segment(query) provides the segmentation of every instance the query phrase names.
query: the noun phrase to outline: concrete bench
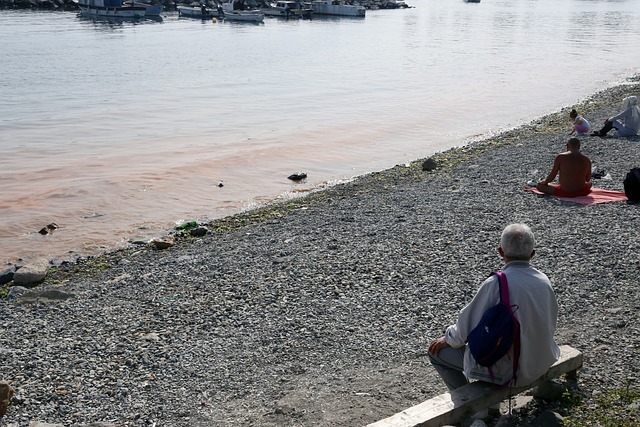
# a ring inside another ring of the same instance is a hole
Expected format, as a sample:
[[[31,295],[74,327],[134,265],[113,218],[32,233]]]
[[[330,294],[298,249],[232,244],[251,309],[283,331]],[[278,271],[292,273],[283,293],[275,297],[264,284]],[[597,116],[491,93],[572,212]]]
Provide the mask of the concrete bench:
[[[470,417],[475,413],[479,411],[538,385],[567,373],[567,378],[576,380],[577,374],[577,369],[583,365],[583,356],[581,352],[569,346],[565,345],[560,347],[561,355],[558,361],[545,374],[529,385],[509,388],[502,388],[497,385],[484,382],[473,382],[450,392],[442,394],[382,420],[368,425],[368,427],[437,427],[461,421]]]

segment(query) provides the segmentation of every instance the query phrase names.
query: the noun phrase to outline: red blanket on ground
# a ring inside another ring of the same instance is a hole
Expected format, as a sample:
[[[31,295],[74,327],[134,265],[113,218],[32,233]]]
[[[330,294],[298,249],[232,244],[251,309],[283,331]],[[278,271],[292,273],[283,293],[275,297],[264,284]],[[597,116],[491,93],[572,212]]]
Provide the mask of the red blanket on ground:
[[[608,202],[624,201],[628,200],[624,192],[612,191],[596,188],[592,188],[591,193],[585,196],[571,197],[562,197],[552,196],[559,200],[583,204],[584,205],[589,205]],[[528,187],[528,186],[523,189],[539,194],[545,194],[533,187]]]

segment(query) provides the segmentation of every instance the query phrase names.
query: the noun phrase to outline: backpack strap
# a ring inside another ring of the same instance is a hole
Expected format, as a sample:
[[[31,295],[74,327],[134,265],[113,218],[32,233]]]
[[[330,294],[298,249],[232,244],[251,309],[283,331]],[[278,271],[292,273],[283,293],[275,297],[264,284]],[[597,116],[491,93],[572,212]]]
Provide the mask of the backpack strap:
[[[509,295],[508,284],[506,276],[503,272],[495,272],[491,274],[497,275],[499,284],[500,292],[500,302],[508,307],[506,308],[510,308],[510,302]]]
[[[505,273],[501,272],[493,272],[492,275],[497,275],[500,292],[500,302],[508,308],[512,316],[514,323],[514,335],[513,346],[514,352],[512,374],[512,378],[503,384],[503,386],[507,386],[511,384],[515,384],[517,381],[517,371],[520,354],[520,324],[514,314],[517,307],[515,309],[511,306],[509,296],[508,283]]]

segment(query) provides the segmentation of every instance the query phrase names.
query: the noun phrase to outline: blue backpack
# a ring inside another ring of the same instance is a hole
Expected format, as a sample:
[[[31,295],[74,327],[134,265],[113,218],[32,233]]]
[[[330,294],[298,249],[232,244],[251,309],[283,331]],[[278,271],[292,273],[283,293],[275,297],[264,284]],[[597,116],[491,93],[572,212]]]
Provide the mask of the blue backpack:
[[[514,313],[519,307],[510,305],[507,278],[502,272],[494,273],[498,278],[500,290],[500,302],[486,311],[478,324],[468,335],[467,342],[471,353],[476,362],[481,366],[488,367],[491,375],[491,367],[499,360],[507,354],[512,347],[514,348],[513,371],[513,376],[505,385],[511,381],[516,382],[517,378],[516,373],[520,352],[520,325]]]

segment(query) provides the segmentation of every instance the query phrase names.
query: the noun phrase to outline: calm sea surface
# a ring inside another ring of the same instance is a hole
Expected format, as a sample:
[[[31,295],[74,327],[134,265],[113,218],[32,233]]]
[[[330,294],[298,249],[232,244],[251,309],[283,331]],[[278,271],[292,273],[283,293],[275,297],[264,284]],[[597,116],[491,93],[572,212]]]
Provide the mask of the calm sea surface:
[[[364,19],[339,18],[304,20],[265,19],[264,25],[190,20],[166,12],[162,21],[116,22],[86,20],[71,12],[0,11],[0,264],[38,257],[64,259],[80,253],[96,253],[125,244],[129,238],[156,235],[182,221],[216,218],[423,157],[517,125],[575,102],[640,71],[640,0],[484,0],[478,5],[456,0],[412,0],[406,10],[368,11]],[[297,185],[286,178],[298,170],[308,173],[308,180]],[[53,221],[61,227],[45,237],[37,231]]]

